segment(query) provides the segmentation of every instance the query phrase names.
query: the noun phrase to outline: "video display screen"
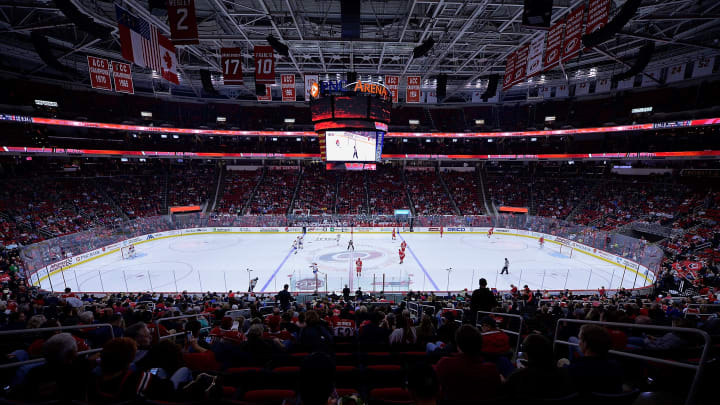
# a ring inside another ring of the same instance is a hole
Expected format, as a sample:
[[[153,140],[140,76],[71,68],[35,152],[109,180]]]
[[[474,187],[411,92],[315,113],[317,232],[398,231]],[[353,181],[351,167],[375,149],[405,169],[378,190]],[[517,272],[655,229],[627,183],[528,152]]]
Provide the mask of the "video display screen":
[[[369,117],[370,119],[386,123],[390,123],[390,118],[391,102],[378,97],[370,98],[370,108]]]
[[[376,161],[378,157],[376,152],[378,137],[378,132],[372,131],[328,131],[325,133],[326,141],[326,149],[327,161],[332,162],[372,162]]]
[[[313,121],[318,121],[332,119],[332,99],[328,97],[315,100],[311,103],[311,113]]]
[[[368,97],[356,96],[336,96],[334,99],[334,119],[366,119],[368,115]]]

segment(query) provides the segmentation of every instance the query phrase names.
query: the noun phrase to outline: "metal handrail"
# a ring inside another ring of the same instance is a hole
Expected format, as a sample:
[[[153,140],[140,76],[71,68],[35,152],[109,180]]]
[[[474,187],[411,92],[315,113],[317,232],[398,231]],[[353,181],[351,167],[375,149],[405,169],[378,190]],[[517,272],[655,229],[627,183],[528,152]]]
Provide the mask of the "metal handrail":
[[[158,341],[164,339],[166,339],[184,334],[184,332],[177,333],[164,336],[160,336],[160,322],[168,320],[181,319],[196,318],[205,315],[203,314],[192,314],[188,315],[184,315],[171,317],[159,318],[154,322],[155,326],[155,333],[156,331]]]
[[[511,314],[499,312],[477,311],[476,313],[475,326],[480,328],[480,319],[479,314],[492,315],[511,318],[516,318],[520,320],[519,326],[517,332],[512,330],[502,329],[498,329],[504,332],[510,334],[517,336],[517,340],[515,349],[513,357],[513,360],[517,359],[520,347],[521,341],[521,336],[524,320],[523,316],[516,314]]]
[[[411,318],[417,319],[419,314],[419,312],[420,304],[419,304],[415,302],[408,302],[407,305],[408,310],[410,313]]]
[[[109,327],[111,338],[114,338],[114,332],[111,324],[104,323],[102,324],[80,325],[54,327],[26,329],[5,331],[0,331],[0,336],[18,335],[27,334],[35,334],[47,332],[70,330],[96,328]],[[44,358],[38,358],[38,359],[9,363],[0,365],[0,369],[17,367],[29,364],[42,363],[46,362]],[[99,352],[103,349],[92,349],[84,351],[78,352],[78,355],[90,354]]]
[[[557,321],[553,343],[553,349],[557,343],[572,346],[580,346],[577,344],[557,339],[561,323],[592,324],[598,325],[606,327],[628,328],[663,331],[683,332],[697,334],[703,337],[704,343],[699,363],[697,365],[684,363],[677,361],[615,350],[609,350],[610,354],[668,365],[683,368],[696,370],[694,378],[687,396],[685,404],[689,405],[693,404],[693,398],[696,392],[711,345],[711,339],[709,334],[702,330],[694,328],[676,327],[649,325],[594,321],[562,318]]]

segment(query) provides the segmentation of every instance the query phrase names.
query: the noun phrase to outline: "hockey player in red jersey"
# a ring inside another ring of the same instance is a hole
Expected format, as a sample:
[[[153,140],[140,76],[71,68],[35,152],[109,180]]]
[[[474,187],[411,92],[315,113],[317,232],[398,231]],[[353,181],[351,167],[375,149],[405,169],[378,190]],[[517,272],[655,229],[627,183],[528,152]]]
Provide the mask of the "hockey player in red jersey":
[[[441,226],[439,231],[440,235],[441,239],[443,235],[443,227]]]
[[[399,249],[399,256],[400,260],[399,264],[403,264],[404,258],[405,258],[405,254],[404,249]]]
[[[407,245],[406,241],[402,241],[400,246],[403,251],[404,251],[407,246]]]
[[[539,246],[541,249],[544,245],[544,237],[541,236],[539,239]]]
[[[494,231],[494,227],[491,227],[489,230],[487,236],[488,234],[488,238],[490,238],[492,235]]]
[[[392,240],[396,240],[396,233],[395,228],[393,228],[392,233]]]
[[[361,276],[362,268],[363,263],[362,262],[361,258],[358,258],[356,262],[356,276],[359,277]]]

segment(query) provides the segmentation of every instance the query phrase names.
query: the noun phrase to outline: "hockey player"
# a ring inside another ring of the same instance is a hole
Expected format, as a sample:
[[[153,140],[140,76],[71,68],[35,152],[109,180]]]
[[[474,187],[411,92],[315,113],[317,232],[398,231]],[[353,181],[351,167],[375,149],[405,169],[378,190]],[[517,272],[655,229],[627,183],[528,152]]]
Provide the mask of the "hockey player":
[[[491,227],[488,231],[488,237],[489,239],[492,235],[494,231],[494,227]]]
[[[292,247],[294,251],[294,254],[297,254],[298,246],[298,239],[296,239],[293,241],[293,245]]]
[[[303,249],[303,237],[298,237],[298,249]]]
[[[407,245],[406,241],[403,240],[400,245],[403,252],[404,252],[404,251],[407,246]]]
[[[351,239],[350,238],[347,249],[345,250],[350,250],[351,247],[353,251],[355,250],[354,247],[353,240]]]
[[[508,274],[509,276],[509,272],[508,270],[509,266],[509,262],[507,258],[505,258],[504,266],[501,271],[500,274]]]
[[[361,276],[362,270],[362,266],[363,264],[361,258],[358,258],[356,261],[356,276],[359,277]]]
[[[539,247],[542,248],[543,248],[544,244],[544,237],[541,236],[539,239]]]
[[[443,227],[441,226],[439,231],[440,235],[441,239],[443,235]]]
[[[253,292],[255,287],[256,287],[258,281],[258,277],[255,278],[250,280],[248,292]]]
[[[393,228],[392,233],[392,240],[396,240],[396,233],[395,228]]]
[[[355,144],[353,147],[353,158],[359,158],[358,155],[357,149]]]
[[[339,246],[339,243],[341,239],[341,235],[339,234],[338,233],[336,240],[337,244],[336,242],[336,245]]]
[[[402,248],[398,250],[400,260],[399,264],[403,264],[404,258],[405,258],[405,254],[404,249],[403,250]]]
[[[315,282],[315,294],[319,293],[318,292],[319,283],[318,280],[318,272],[319,274],[318,266],[316,262],[314,262],[309,266],[312,270],[312,272],[314,276]]]

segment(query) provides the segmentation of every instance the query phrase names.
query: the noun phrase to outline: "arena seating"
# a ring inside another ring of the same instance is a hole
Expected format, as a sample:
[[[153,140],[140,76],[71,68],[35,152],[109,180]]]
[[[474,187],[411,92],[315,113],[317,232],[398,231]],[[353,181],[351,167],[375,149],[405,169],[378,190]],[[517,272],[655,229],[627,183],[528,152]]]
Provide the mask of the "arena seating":
[[[367,195],[364,172],[348,172],[339,174],[339,191],[337,199],[337,214],[356,214],[365,213],[367,209]]]
[[[298,179],[299,174],[298,170],[269,169],[257,189],[250,205],[249,214],[287,214]]]
[[[320,164],[304,166],[302,180],[293,204],[293,210],[303,210],[302,212],[312,215],[321,214],[333,214],[335,209],[337,182],[335,173],[328,171]]]
[[[454,212],[453,206],[451,201],[440,181],[434,167],[430,167],[429,170],[410,170],[415,168],[408,168],[405,172],[405,176],[409,193],[417,215],[440,215]]]
[[[216,210],[220,213],[236,213],[243,214],[240,211],[248,201],[253,190],[261,178],[263,169],[258,169],[254,170],[228,170],[225,175],[224,194],[218,200],[218,205]]]
[[[477,174],[473,171],[445,171],[440,174],[445,182],[450,192],[452,197],[462,215],[479,215],[484,213],[482,198],[479,184],[477,180]]]
[[[378,165],[376,172],[368,172],[367,177],[367,182],[369,198],[369,212],[381,215],[393,215],[394,209],[405,208],[409,208],[402,181],[400,168],[394,168],[388,165]]]

